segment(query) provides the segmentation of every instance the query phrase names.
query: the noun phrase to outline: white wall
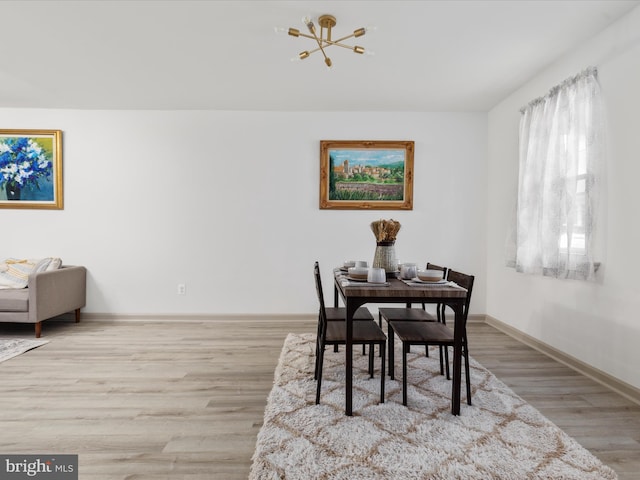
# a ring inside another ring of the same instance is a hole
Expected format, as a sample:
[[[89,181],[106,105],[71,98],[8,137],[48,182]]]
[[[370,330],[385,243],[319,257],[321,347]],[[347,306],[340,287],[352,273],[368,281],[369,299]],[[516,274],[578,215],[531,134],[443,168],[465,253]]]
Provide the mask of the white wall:
[[[332,298],[329,270],[346,259],[372,260],[376,243],[368,224],[379,218],[397,218],[403,225],[395,248],[401,261],[434,261],[478,276],[471,312],[485,313],[485,245],[487,114],[407,113],[311,113],[183,111],[103,111],[0,109],[0,124],[5,128],[63,129],[64,211],[0,210],[2,257],[60,256],[65,263],[86,265],[89,275],[87,313],[138,314],[313,313],[317,308],[312,273],[313,261],[320,260],[327,297]],[[414,211],[331,211],[318,209],[319,141],[323,139],[415,140]],[[177,283],[186,283],[186,296],[177,295]]]
[[[489,114],[488,216],[487,221],[487,314],[525,333],[636,387],[640,387],[640,323],[638,319],[640,292],[637,273],[640,268],[640,217],[638,210],[637,184],[640,177],[640,133],[638,119],[640,108],[640,7],[636,9],[578,50],[550,67],[495,107]],[[590,65],[597,66],[607,113],[609,148],[606,184],[607,192],[603,205],[604,251],[599,281],[595,283],[551,279],[520,274],[504,266],[504,246],[517,184],[519,109],[531,100],[548,92],[550,88]]]

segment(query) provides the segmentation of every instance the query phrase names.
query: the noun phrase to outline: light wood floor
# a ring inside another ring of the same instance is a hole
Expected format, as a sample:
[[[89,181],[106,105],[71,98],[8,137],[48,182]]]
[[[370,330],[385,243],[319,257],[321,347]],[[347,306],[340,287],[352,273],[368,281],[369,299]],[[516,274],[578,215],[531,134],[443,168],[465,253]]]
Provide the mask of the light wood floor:
[[[80,478],[84,480],[181,479],[246,479],[281,347],[287,332],[315,332],[313,321],[236,320],[195,322],[89,321],[79,323],[51,321],[43,325],[43,337],[51,343],[0,364],[0,453],[57,453],[78,454]],[[469,331],[471,354],[514,390],[603,461],[617,471],[621,479],[640,478],[640,407],[484,324],[473,323]],[[0,336],[31,336],[33,326],[0,324]]]

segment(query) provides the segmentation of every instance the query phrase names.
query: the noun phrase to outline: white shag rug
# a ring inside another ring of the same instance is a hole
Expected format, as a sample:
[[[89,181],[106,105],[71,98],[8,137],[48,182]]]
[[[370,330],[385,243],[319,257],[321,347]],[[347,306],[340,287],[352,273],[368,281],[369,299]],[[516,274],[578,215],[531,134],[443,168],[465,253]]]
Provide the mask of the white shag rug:
[[[326,350],[320,406],[315,404],[315,382],[313,378],[315,334],[288,334],[275,373],[274,385],[268,398],[263,425],[259,432],[249,480],[286,479],[402,480],[413,479],[480,479],[564,479],[587,480],[617,479],[617,474],[519,397],[479,363],[471,359],[472,406],[467,406],[463,376],[461,415],[451,416],[451,382],[440,375],[437,349],[426,358],[423,348],[414,347],[415,353],[410,353],[408,407],[402,406],[401,363],[400,343],[396,344],[396,381],[387,377],[385,403],[378,405],[380,357],[376,357],[374,379],[367,375],[367,357],[354,347],[353,417],[344,415],[344,347],[336,354],[331,347]]]
[[[2,362],[45,344],[48,343],[48,340],[32,339],[8,338],[0,338],[0,362]]]

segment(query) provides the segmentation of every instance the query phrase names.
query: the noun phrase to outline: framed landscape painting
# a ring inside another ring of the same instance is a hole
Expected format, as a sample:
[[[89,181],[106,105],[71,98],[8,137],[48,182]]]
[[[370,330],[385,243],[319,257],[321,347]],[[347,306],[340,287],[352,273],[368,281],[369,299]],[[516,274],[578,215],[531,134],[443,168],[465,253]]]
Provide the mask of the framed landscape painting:
[[[63,209],[62,174],[62,147],[60,130],[0,130],[0,208],[18,209],[22,208],[33,209]]]
[[[345,141],[321,140],[320,145],[320,209],[374,209],[387,210],[398,209],[411,210],[413,206],[413,175],[414,141],[359,141],[351,140]]]

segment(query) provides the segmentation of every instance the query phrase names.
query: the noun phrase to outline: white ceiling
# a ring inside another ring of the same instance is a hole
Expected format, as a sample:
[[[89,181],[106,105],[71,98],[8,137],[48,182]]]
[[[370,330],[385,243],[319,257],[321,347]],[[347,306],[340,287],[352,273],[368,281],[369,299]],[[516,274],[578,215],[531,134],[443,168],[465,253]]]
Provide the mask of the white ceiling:
[[[177,109],[345,111],[487,111],[532,76],[640,4],[640,0],[566,1],[282,1],[84,1],[0,1],[0,107],[103,109]],[[329,48],[334,67],[328,71],[318,52],[301,62],[289,61],[301,51],[313,48],[312,40],[274,34],[274,26],[304,28],[300,18],[308,14],[314,19],[325,12],[337,17],[333,38],[343,36],[360,27],[377,26],[377,30],[348,43],[362,45],[376,55],[359,55],[338,47]]]

